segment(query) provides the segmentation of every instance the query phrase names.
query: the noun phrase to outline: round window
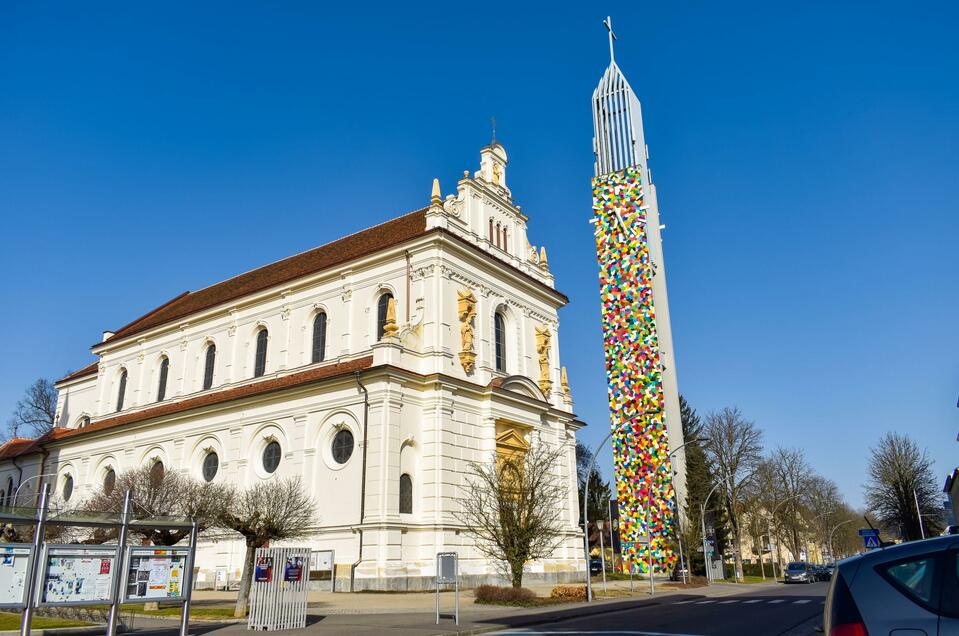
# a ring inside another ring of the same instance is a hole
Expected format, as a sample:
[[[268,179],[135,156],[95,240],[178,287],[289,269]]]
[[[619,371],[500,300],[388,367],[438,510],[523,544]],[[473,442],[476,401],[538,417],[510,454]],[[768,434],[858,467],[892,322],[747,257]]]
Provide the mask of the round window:
[[[335,461],[340,464],[346,463],[352,454],[354,447],[354,437],[350,430],[344,429],[337,432],[334,437],[332,442],[331,449],[332,456]]]
[[[219,463],[218,456],[216,452],[211,451],[206,454],[203,460],[202,469],[202,475],[204,480],[208,482],[212,482],[218,471]]]
[[[106,471],[103,482],[103,491],[106,496],[110,496],[115,488],[116,480],[116,472],[111,468]]]
[[[164,478],[165,470],[163,462],[158,460],[152,464],[150,471],[150,476],[151,484],[154,488],[159,487],[162,483]]]
[[[281,447],[279,443],[275,441],[271,441],[265,447],[262,455],[263,467],[266,472],[271,474],[276,471],[279,465],[281,457]]]
[[[72,476],[68,475],[65,478],[62,494],[64,501],[69,501],[72,495],[73,491],[74,484]]]

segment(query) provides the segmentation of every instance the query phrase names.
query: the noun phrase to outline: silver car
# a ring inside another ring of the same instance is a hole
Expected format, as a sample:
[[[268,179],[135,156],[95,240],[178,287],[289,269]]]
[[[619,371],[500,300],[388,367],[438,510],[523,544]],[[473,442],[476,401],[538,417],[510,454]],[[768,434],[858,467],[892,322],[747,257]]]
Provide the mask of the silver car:
[[[959,536],[946,536],[879,549],[839,562],[827,593],[824,614],[824,633],[829,636],[952,636],[959,634]]]

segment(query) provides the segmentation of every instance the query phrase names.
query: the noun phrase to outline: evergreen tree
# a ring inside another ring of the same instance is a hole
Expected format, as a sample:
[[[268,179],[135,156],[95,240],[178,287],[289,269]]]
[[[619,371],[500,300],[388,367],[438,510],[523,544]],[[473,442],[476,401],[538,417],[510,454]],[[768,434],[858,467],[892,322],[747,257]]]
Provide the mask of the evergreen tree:
[[[702,504],[716,482],[703,447],[703,442],[692,442],[685,446],[687,495],[686,499],[684,527],[682,535],[685,548],[698,574],[704,574],[702,549],[701,514]],[[726,544],[726,523],[727,517],[722,504],[722,498],[714,493],[706,509],[708,527],[711,521],[715,528],[718,554],[722,554]],[[680,409],[684,440],[691,440],[703,437],[703,423],[693,407],[688,402],[681,394],[680,399]]]
[[[579,523],[582,524],[583,518],[582,504],[587,475],[589,471],[589,492],[588,509],[590,524],[598,519],[609,520],[609,503],[611,496],[610,484],[602,479],[601,475],[595,466],[590,470],[593,454],[583,443],[577,441],[576,448],[577,476],[579,515]]]

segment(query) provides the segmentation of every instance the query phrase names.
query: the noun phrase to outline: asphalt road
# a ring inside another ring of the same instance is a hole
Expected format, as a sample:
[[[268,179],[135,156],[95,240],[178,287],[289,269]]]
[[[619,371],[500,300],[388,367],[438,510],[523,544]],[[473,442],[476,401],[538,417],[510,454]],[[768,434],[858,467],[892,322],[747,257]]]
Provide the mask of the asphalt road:
[[[665,598],[659,603],[612,611],[601,615],[569,619],[529,628],[496,631],[500,635],[539,634],[583,634],[637,636],[811,636],[817,634],[814,628],[821,626],[824,598],[828,583],[781,585],[776,588],[733,596],[706,598],[692,594]]]

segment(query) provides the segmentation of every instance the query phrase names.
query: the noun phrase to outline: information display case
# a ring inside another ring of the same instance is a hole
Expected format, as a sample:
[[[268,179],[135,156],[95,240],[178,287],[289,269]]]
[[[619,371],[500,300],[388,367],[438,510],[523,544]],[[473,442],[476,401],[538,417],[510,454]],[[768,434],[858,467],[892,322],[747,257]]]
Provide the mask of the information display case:
[[[46,545],[43,552],[41,585],[38,594],[37,606],[55,606],[113,604],[116,576],[118,576],[119,546]]]
[[[186,570],[191,550],[185,547],[137,547],[131,546],[127,550],[124,584],[122,598],[123,602],[150,602],[154,601],[181,602],[185,601],[183,588],[186,578]]]
[[[33,558],[33,546],[29,544],[0,544],[0,609],[23,609],[26,605],[28,584]]]

